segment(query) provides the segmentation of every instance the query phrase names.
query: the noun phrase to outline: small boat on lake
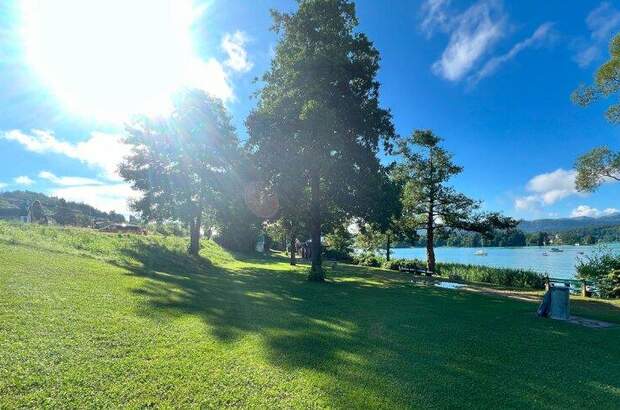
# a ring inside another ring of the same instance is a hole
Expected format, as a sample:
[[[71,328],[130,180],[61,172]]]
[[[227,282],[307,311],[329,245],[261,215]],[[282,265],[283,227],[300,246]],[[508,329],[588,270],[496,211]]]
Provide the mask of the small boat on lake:
[[[562,252],[564,251],[558,248],[557,248],[554,247],[549,250],[552,252]]]
[[[474,254],[474,255],[479,256],[486,256],[489,254],[486,251],[482,250],[477,250]]]
[[[547,256],[550,255],[546,252],[543,252],[542,255],[543,256]]]

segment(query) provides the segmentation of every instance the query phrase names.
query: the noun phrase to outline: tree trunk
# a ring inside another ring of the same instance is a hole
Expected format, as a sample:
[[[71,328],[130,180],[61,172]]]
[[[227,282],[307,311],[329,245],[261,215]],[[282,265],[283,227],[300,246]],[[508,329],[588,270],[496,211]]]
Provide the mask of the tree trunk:
[[[191,220],[190,225],[190,242],[189,253],[194,256],[198,256],[200,249],[200,240],[201,218],[200,212],[196,217]]]
[[[386,233],[386,261],[390,261],[391,240],[391,238],[389,232],[387,235]]]
[[[427,242],[426,246],[427,252],[427,270],[431,272],[426,274],[429,276],[435,272],[435,265],[434,242],[434,213],[432,201],[429,206],[429,210],[427,222]]]
[[[310,177],[311,193],[311,238],[312,242],[311,247],[311,253],[312,261],[310,274],[308,279],[311,281],[316,281],[320,282],[324,281],[324,273],[322,269],[321,252],[321,222],[320,207],[320,175],[317,167],[313,167]]]
[[[290,264],[291,266],[295,266],[296,264],[296,254],[295,243],[295,239],[294,235],[291,235],[290,240]]]

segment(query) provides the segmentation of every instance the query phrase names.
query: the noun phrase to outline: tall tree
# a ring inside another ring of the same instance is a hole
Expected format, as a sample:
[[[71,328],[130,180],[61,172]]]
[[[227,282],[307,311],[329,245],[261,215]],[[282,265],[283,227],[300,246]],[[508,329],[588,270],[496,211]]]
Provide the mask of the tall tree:
[[[353,2],[345,0],[299,0],[297,12],[291,13],[272,12],[274,23],[273,30],[280,36],[271,67],[263,77],[264,87],[258,92],[259,104],[247,120],[251,146],[262,162],[271,169],[272,176],[288,173],[302,174],[309,187],[309,225],[312,243],[312,267],[309,280],[324,281],[321,261],[321,232],[328,210],[335,207],[347,213],[371,213],[367,205],[359,197],[370,187],[380,168],[376,155],[382,138],[389,150],[389,139],[394,135],[390,112],[379,107],[379,84],[375,79],[379,66],[379,53],[365,34],[355,31],[358,23]]]
[[[580,191],[590,192],[596,190],[604,180],[620,180],[620,153],[614,152],[607,147],[597,147],[577,159],[575,166],[577,171],[576,188]],[[620,34],[617,34],[612,40],[609,47],[610,59],[599,68],[596,72],[593,85],[586,86],[582,85],[572,93],[572,98],[575,103],[583,107],[590,105],[594,102],[618,93],[620,89]],[[606,112],[606,117],[611,124],[620,124],[620,103],[616,103],[609,106]]]
[[[236,183],[234,176],[235,165],[239,158],[238,140],[228,114],[220,101],[198,90],[185,90],[176,96],[173,103],[174,109],[167,118],[139,117],[127,127],[126,142],[132,146],[132,151],[119,168],[121,176],[132,184],[133,188],[141,192],[143,196],[132,204],[134,210],[141,212],[145,220],[179,220],[189,224],[190,238],[189,254],[195,255],[199,254],[202,223],[206,213],[225,203],[227,199],[224,193],[231,189],[231,185]]]
[[[356,240],[359,246],[368,251],[376,251],[384,247],[387,261],[390,261],[392,244],[396,242],[406,241],[413,244],[418,237],[415,225],[410,223],[408,219],[402,218],[404,178],[399,176],[399,168],[393,164],[385,168],[385,173],[379,190],[374,191],[378,194],[366,200],[376,200],[375,212],[366,221],[358,221],[359,231]]]
[[[449,180],[462,172],[462,168],[452,163],[452,156],[440,146],[441,139],[428,130],[418,130],[408,139],[403,140],[400,145],[400,152],[404,158],[404,162],[398,165],[398,173],[405,182],[403,197],[403,217],[412,226],[426,231],[427,269],[434,273],[436,263],[434,249],[435,234],[437,230],[456,229],[478,232],[489,235],[496,229],[512,229],[518,224],[514,219],[502,216],[497,213],[479,213],[480,203],[456,191],[448,185]]]
[[[68,205],[65,199],[61,198],[58,202],[56,211],[53,216],[55,221],[59,224],[64,226],[65,225],[72,225],[76,223],[76,219],[75,215]]]

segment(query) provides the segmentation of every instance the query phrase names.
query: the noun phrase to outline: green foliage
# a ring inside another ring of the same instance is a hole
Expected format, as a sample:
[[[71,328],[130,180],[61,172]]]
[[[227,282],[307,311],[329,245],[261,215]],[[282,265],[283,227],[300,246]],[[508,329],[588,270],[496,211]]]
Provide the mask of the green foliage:
[[[383,265],[384,259],[380,257],[370,253],[362,253],[354,256],[353,259],[353,263],[357,265],[363,266],[374,267],[379,267]]]
[[[334,255],[350,255],[353,251],[353,237],[344,224],[340,224],[335,226],[333,230],[325,236],[326,251],[330,252]]]
[[[31,221],[34,223],[47,224],[48,221],[46,216],[45,215],[43,208],[39,200],[35,200],[30,206],[29,210],[31,217]]]
[[[593,254],[580,259],[576,266],[577,270],[577,277],[580,279],[591,280],[595,282],[599,291],[601,296],[605,298],[613,298],[620,297],[620,255],[612,252],[603,247]]]
[[[122,177],[132,184],[133,188],[144,195],[132,204],[134,210],[141,213],[144,220],[178,220],[189,224],[191,235],[190,253],[197,255],[199,251],[199,241],[203,218],[219,207],[227,206],[230,200],[225,193],[242,191],[242,182],[235,179],[236,164],[244,158],[240,153],[237,137],[229,116],[221,101],[198,90],[187,90],[178,94],[174,100],[174,111],[166,118],[139,117],[127,126],[126,142],[132,146],[132,153],[121,165],[119,170]]]
[[[543,289],[545,281],[544,275],[536,272],[520,269],[499,268],[475,265],[448,263],[438,263],[437,272],[441,275],[456,280],[461,280],[471,282],[479,282],[517,288],[522,288]]]
[[[395,175],[404,181],[403,200],[403,215],[401,219],[406,221],[409,226],[415,229],[422,229],[426,231],[427,263],[428,270],[435,271],[434,241],[436,231],[448,230],[452,229],[477,232],[490,236],[496,229],[512,229],[518,224],[514,219],[502,216],[497,213],[479,213],[480,203],[456,191],[448,184],[451,179],[462,172],[462,168],[453,163],[451,154],[440,146],[441,139],[430,130],[417,130],[407,139],[401,141],[399,148],[404,161],[396,166]]]
[[[577,172],[575,183],[577,190],[584,192],[591,192],[595,190],[606,180],[612,179],[620,181],[620,153],[611,151],[608,147],[599,147],[593,149],[587,153],[578,158],[575,165]]]
[[[485,266],[453,263],[437,263],[436,268],[436,273],[452,280],[458,280],[470,282],[478,282],[517,288],[523,288],[540,289],[544,288],[545,279],[544,275],[532,271],[517,269],[489,267]],[[419,260],[399,259],[383,263],[384,269],[398,270],[399,266],[407,268],[426,269],[426,262]]]
[[[53,216],[54,220],[59,224],[64,226],[65,225],[76,225],[77,220],[76,217],[64,199],[60,199],[57,209]]]
[[[620,181],[620,153],[612,151],[606,147],[597,147],[580,157],[574,165],[577,171],[576,186],[578,191],[591,192],[596,190],[605,179],[612,179]],[[588,86],[583,85],[573,92],[572,98],[575,103],[583,107],[587,106],[598,100],[618,93],[620,89],[620,34],[617,34],[612,40],[609,47],[610,59],[596,71],[594,85]],[[620,102],[609,106],[606,112],[606,117],[611,124],[620,124]]]
[[[589,105],[602,98],[605,98],[617,93],[620,89],[620,34],[617,34],[610,43],[609,47],[610,59],[599,68],[595,75],[594,84],[590,86],[581,85],[578,89],[574,91],[571,97],[574,103],[584,107]],[[609,106],[606,112],[606,116],[609,122],[616,124],[620,123],[620,102]]]
[[[379,64],[379,53],[365,35],[356,30],[358,24],[353,3],[346,0],[301,0],[295,13],[272,12],[275,31],[279,37],[270,69],[262,78],[264,86],[258,93],[259,104],[246,121],[250,137],[249,145],[262,169],[261,173],[278,192],[294,192],[298,207],[308,210],[308,224],[313,246],[313,278],[323,280],[320,256],[320,238],[326,222],[342,222],[346,216],[369,218],[376,206],[377,189],[381,182],[382,171],[377,155],[380,141],[384,140],[386,149],[394,133],[390,112],[381,108],[379,102],[379,84],[376,80]],[[290,207],[284,207],[285,213],[292,221]]]

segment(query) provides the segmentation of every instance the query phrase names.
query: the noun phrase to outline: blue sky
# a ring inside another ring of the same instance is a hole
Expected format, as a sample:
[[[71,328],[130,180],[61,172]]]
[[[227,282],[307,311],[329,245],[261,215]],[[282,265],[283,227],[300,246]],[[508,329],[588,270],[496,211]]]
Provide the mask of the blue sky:
[[[356,2],[360,28],[373,40],[382,57],[380,74],[382,104],[392,110],[397,131],[404,136],[419,128],[430,128],[445,139],[445,144],[465,170],[453,183],[456,187],[471,196],[483,200],[486,209],[499,210],[519,218],[561,217],[581,215],[596,216],[620,207],[617,200],[620,187],[608,183],[593,195],[576,194],[572,166],[577,156],[600,144],[620,149],[620,129],[604,121],[604,103],[583,109],[571,104],[569,95],[578,84],[590,81],[595,70],[607,57],[607,43],[620,29],[620,3],[609,1],[510,1],[492,0],[466,1],[361,1]],[[269,8],[294,9],[294,1],[217,0],[205,2],[174,0],[136,0],[132,10],[121,0],[100,1],[58,0],[52,12],[35,0],[4,0],[0,6],[0,190],[29,189],[89,203],[106,210],[127,211],[126,198],[136,195],[116,176],[115,167],[127,148],[121,143],[123,113],[160,97],[149,92],[167,92],[166,85],[180,84],[201,87],[223,98],[242,137],[246,136],[243,121],[255,102],[250,97],[257,87],[252,80],[267,69],[276,39],[270,31]]]

